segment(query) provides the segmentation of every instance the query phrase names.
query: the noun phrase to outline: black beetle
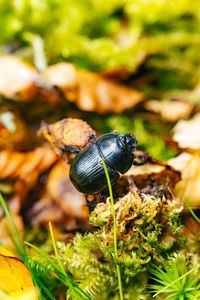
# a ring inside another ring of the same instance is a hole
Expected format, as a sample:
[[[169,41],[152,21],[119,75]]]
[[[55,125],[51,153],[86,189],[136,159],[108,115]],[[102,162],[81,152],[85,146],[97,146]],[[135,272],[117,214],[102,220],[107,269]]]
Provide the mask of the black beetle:
[[[72,163],[70,170],[70,178],[77,190],[85,194],[96,194],[103,193],[108,190],[107,182],[104,169],[101,158],[103,158],[106,164],[112,186],[116,183],[120,175],[119,173],[123,174],[127,172],[134,163],[136,165],[141,164],[134,161],[134,155],[133,153],[137,144],[137,140],[134,135],[130,134],[125,134],[109,133],[101,136],[97,139],[93,134],[90,138],[94,139],[94,142],[79,152]],[[71,147],[67,150],[76,150]]]

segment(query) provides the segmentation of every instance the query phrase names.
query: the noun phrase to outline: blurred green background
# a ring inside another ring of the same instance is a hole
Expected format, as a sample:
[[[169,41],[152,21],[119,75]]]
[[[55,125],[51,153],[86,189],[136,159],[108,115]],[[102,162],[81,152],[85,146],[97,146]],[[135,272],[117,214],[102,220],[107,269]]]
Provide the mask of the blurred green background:
[[[200,73],[200,1],[180,0],[111,0],[107,1],[101,0],[10,0],[0,0],[0,53],[7,54],[11,53],[34,64],[41,70],[52,64],[65,61],[74,63],[76,66],[97,72],[102,71],[106,72],[125,69],[126,77],[119,78],[124,84],[141,90],[145,95],[147,99],[152,98],[163,99],[183,96],[187,98],[190,92],[199,81]],[[85,119],[101,133],[113,130],[135,132],[140,141],[140,147],[158,158],[166,159],[174,155],[174,151],[167,149],[163,140],[163,135],[171,129],[173,124],[155,123],[153,124],[135,111],[118,116],[112,115],[105,115],[103,125],[101,117],[84,114]]]

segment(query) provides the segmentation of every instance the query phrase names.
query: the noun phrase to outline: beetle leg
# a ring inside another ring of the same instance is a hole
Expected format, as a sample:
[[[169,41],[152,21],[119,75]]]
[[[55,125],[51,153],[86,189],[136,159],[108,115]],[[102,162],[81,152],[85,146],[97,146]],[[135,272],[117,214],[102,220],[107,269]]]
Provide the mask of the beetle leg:
[[[137,162],[136,160],[133,160],[133,165],[138,166],[144,165],[146,163],[146,159],[147,158],[143,157],[141,162]]]
[[[102,192],[100,195],[100,202],[102,202],[105,196],[104,192],[103,194]]]
[[[65,146],[61,148],[60,147],[61,151],[66,152],[75,152],[79,153],[82,151],[79,149],[75,148],[71,146],[66,146],[65,144]]]
[[[89,139],[88,140],[94,139],[92,140],[96,141],[97,139],[97,137],[93,134],[92,133],[89,135]]]

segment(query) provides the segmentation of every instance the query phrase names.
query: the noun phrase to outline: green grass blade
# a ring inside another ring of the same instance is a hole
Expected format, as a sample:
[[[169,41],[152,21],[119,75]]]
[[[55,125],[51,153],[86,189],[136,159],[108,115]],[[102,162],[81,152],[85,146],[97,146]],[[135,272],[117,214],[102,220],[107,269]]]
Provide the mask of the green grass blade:
[[[66,283],[70,282],[71,285],[77,289],[78,289],[78,291],[76,289],[76,293],[83,298],[83,294],[88,300],[92,300],[92,298],[88,295],[74,282],[68,276],[66,277],[65,273],[63,273],[57,265],[53,262],[51,257],[50,257],[44,252],[36,246],[28,242],[25,242],[25,244],[32,248],[40,254],[48,261],[50,262],[55,269],[59,275],[59,276],[56,277],[59,281],[65,285],[66,285]],[[79,291],[82,293],[82,295],[78,292]]]
[[[6,202],[3,197],[1,193],[0,194],[0,204],[1,204],[6,215],[8,219],[12,229],[14,233],[18,243],[18,247],[20,248],[22,258],[25,254],[26,255],[23,243],[20,237],[19,233],[13,220],[7,206]]]
[[[114,201],[112,187],[109,175],[107,169],[106,164],[103,158],[101,158],[102,160],[103,165],[107,181],[110,197],[111,201],[111,205],[113,218],[113,222],[114,238],[114,248],[115,258],[119,259],[118,255],[117,242],[117,224],[115,212],[114,205]],[[120,267],[117,263],[116,269],[117,267],[118,282],[120,295],[120,299],[122,300],[124,299],[123,294],[122,282],[121,277]]]
[[[27,268],[28,268],[32,276],[34,284],[35,284],[38,294],[40,300],[45,300],[44,296],[41,293],[41,289],[48,295],[51,300],[56,300],[54,297],[48,290],[38,277],[36,277],[33,271],[28,262],[28,257],[19,233],[14,222],[7,206],[7,204],[3,197],[1,193],[0,194],[0,202],[7,217],[12,229],[17,240],[17,242],[16,242],[12,233],[9,229],[6,223],[5,226],[6,232],[7,230],[8,235],[13,243],[13,244],[15,247],[17,252],[18,252]]]
[[[189,210],[192,215],[199,224],[200,222],[200,220],[194,212],[190,206],[188,202],[186,196],[184,199]]]
[[[74,293],[75,295],[75,292],[73,286],[68,278],[68,276],[64,268],[59,256],[56,244],[55,238],[53,232],[53,230],[51,222],[49,222],[49,228],[52,241],[53,247],[57,261],[61,271],[65,276],[67,281],[67,283],[73,295]]]
[[[4,222],[3,222],[5,229],[7,233],[15,248],[18,254],[21,256],[21,254],[22,254],[20,249],[17,244],[13,236],[6,223]]]
[[[57,261],[59,266],[61,270],[65,275],[67,278],[68,276],[64,268],[59,256],[57,248],[55,239],[52,226],[51,222],[49,222],[49,228],[52,241],[53,247]],[[70,282],[69,283],[70,285]]]

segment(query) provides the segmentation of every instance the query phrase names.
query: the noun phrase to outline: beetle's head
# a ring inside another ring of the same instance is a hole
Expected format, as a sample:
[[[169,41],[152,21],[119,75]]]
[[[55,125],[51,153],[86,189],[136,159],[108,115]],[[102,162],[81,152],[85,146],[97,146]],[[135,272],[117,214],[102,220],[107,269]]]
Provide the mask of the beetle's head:
[[[120,143],[130,152],[134,152],[135,148],[136,148],[137,140],[135,136],[131,134],[119,134],[118,138],[119,138]]]

